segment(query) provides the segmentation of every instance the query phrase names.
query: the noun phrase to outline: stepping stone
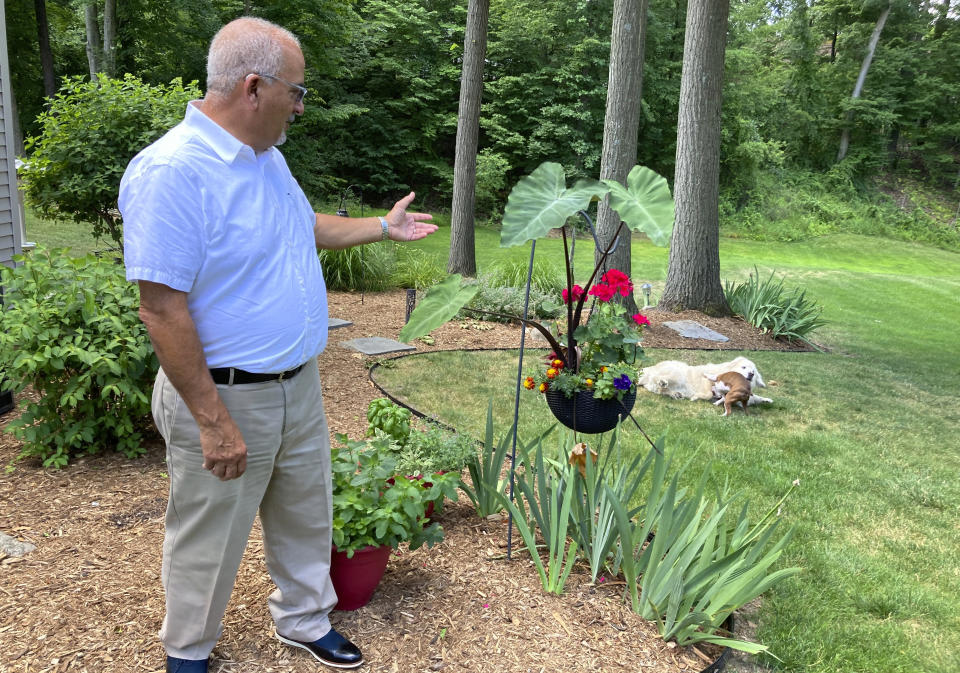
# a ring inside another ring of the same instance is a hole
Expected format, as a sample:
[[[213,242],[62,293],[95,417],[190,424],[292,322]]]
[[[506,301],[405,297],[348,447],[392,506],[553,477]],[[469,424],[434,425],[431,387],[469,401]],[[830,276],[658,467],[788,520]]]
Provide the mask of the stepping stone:
[[[341,342],[339,345],[345,348],[355,350],[367,355],[377,355],[401,351],[415,351],[416,347],[391,339],[380,337],[364,337]]]
[[[328,329],[331,330],[333,329],[351,326],[353,322],[337,318],[330,317],[328,320]]]
[[[703,339],[720,342],[727,342],[729,338],[710,329],[692,320],[679,320],[681,321],[664,322],[663,324],[676,332],[681,336],[686,338]]]
[[[36,549],[35,545],[25,542],[21,542],[10,536],[0,532],[0,553],[13,557],[21,557]]]

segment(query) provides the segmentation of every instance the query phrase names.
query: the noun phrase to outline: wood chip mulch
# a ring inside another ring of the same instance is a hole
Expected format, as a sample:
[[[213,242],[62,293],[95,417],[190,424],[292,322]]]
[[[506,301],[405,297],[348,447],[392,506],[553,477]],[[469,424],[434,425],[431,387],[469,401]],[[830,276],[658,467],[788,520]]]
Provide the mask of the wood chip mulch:
[[[159,567],[168,484],[161,445],[154,437],[141,460],[128,460],[112,452],[82,457],[63,470],[45,470],[34,460],[16,461],[21,446],[9,433],[0,437],[0,518],[0,531],[38,547],[24,557],[0,557],[0,673],[26,673],[163,671],[164,655],[157,634],[165,612]],[[659,640],[654,626],[632,613],[621,597],[623,586],[610,578],[593,587],[583,570],[572,573],[564,596],[546,595],[517,534],[513,535],[512,560],[506,560],[507,523],[501,516],[480,520],[466,502],[448,503],[439,517],[447,535],[441,545],[410,551],[403,547],[392,556],[385,576],[371,603],[355,612],[333,612],[332,623],[364,649],[368,672],[454,671],[563,672],[626,671],[652,673],[702,670],[718,653],[704,648],[679,648]],[[366,375],[373,360],[338,345],[359,336],[396,337],[404,321],[404,293],[331,293],[330,315],[353,321],[352,326],[331,331],[329,346],[319,360],[330,430],[360,438],[366,426],[365,412],[370,399],[380,396]],[[284,646],[275,640],[265,598],[274,590],[264,563],[260,530],[255,525],[224,621],[224,633],[215,651],[210,671],[300,673],[319,669],[308,653]],[[654,310],[643,340],[645,348],[718,347],[682,340],[658,323],[688,317],[731,338],[724,349],[793,350],[735,319],[714,319],[695,313],[660,315]],[[417,344],[419,350],[519,346],[518,327],[456,320],[433,333],[434,345]],[[0,418],[0,430],[16,415],[13,411]]]

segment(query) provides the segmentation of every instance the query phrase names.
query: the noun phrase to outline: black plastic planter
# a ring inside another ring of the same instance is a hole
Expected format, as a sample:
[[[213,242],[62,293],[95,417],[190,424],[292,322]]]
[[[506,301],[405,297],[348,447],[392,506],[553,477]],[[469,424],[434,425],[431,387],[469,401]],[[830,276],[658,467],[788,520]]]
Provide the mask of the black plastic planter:
[[[593,398],[593,391],[580,391],[570,398],[558,391],[548,390],[545,394],[548,405],[558,421],[567,427],[576,431],[591,434],[606,432],[613,429],[619,421],[626,419],[636,400],[636,387],[624,395],[623,401],[615,399],[601,400]]]

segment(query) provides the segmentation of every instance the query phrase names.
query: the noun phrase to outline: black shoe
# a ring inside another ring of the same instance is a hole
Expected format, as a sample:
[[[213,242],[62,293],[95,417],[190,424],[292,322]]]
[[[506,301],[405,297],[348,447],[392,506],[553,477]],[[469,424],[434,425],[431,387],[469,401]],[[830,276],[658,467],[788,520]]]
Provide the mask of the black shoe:
[[[363,664],[363,659],[360,651],[355,645],[331,628],[329,632],[321,638],[312,642],[297,641],[283,636],[277,632],[277,639],[286,644],[308,650],[317,660],[326,665],[337,668],[349,669],[358,667]]]
[[[208,669],[208,659],[198,660],[190,660],[167,656],[166,673],[207,673]]]

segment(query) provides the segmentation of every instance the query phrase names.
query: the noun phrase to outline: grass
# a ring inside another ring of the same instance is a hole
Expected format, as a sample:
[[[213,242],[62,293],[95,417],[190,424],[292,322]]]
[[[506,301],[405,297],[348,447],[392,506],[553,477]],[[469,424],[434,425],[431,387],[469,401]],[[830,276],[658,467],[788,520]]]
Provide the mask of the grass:
[[[775,270],[824,306],[829,323],[813,339],[830,347],[828,353],[747,352],[772,384],[766,392],[775,402],[745,417],[722,418],[714,407],[640,393],[634,413],[650,435],[667,434],[671,449],[698,469],[712,463],[717,485],[727,480],[745,493],[755,514],[774,503],[796,477],[802,484],[783,508],[784,519],[798,527],[783,566],[802,565],[804,572],[765,595],[757,635],[783,662],[765,662],[789,671],[835,672],[950,673],[960,669],[960,466],[958,381],[960,376],[960,255],[933,248],[847,234],[789,244],[726,239],[720,241],[723,279],[744,279],[756,264],[763,275]],[[516,352],[429,353],[401,359],[377,374],[379,383],[417,408],[476,436],[480,436],[488,397],[493,397],[498,427],[506,430],[512,418],[518,361]],[[633,247],[635,278],[649,272],[658,288],[666,274],[666,251],[638,241]],[[526,390],[521,398],[521,432],[527,436],[551,422],[544,401]],[[722,359],[714,352],[648,350],[649,362],[675,358],[697,364]],[[629,430],[624,433],[625,448],[644,450],[638,432]],[[478,265],[496,258],[478,236]]]

